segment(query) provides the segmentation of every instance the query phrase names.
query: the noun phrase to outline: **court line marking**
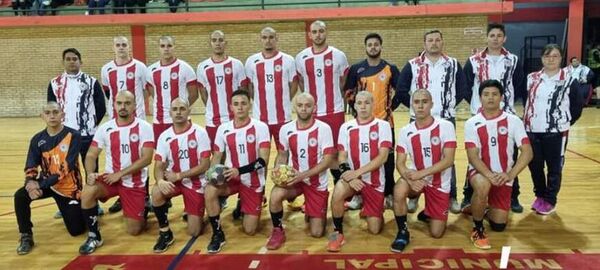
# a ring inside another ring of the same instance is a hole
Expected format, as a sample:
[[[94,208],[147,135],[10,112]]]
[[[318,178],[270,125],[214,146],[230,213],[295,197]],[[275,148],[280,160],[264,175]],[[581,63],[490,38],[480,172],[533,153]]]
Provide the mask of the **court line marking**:
[[[193,236],[186,244],[184,247],[168,266],[167,270],[172,270],[176,269],[176,267],[181,261],[185,255],[189,250],[196,240],[197,240],[198,236]]]
[[[600,164],[600,161],[593,158],[577,152],[569,149],[567,149],[567,151],[574,154],[584,158],[592,161],[596,163]]]
[[[45,204],[34,206],[35,207],[31,207],[31,209],[34,209],[43,207],[51,205],[55,205],[55,202],[50,202]],[[2,213],[1,212],[0,216],[6,216],[12,214],[16,213],[15,212],[14,209],[13,211]]]

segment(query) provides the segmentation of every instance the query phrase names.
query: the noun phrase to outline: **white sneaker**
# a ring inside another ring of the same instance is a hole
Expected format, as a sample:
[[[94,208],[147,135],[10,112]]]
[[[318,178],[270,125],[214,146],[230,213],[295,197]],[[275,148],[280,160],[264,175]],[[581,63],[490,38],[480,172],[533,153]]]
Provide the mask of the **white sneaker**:
[[[350,202],[347,202],[347,208],[351,210],[357,210],[362,208],[362,197],[359,195],[355,195]]]
[[[419,197],[415,198],[410,198],[407,205],[408,210],[408,213],[415,213],[418,207],[418,203]]]
[[[393,195],[389,194],[391,195],[386,196],[385,198],[384,205],[385,209],[393,209],[393,205],[394,201],[393,199]]]
[[[460,203],[455,199],[453,197],[450,201],[449,209],[451,213],[456,214],[462,213],[461,212],[461,207]]]

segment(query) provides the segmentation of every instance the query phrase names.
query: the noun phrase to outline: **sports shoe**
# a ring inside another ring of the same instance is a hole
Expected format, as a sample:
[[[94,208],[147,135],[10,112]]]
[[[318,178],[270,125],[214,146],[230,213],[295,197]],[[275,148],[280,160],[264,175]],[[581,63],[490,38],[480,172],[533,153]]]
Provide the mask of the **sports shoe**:
[[[327,250],[330,252],[338,252],[340,251],[342,246],[345,244],[344,235],[339,233],[340,232],[333,232],[329,237],[329,241],[327,246]]]
[[[122,210],[122,207],[120,199],[117,199],[108,209],[109,213],[116,213]]]
[[[429,223],[430,219],[430,217],[425,214],[425,210],[423,210],[417,215],[417,219],[422,222],[427,223]]]
[[[398,233],[394,241],[392,242],[390,250],[393,252],[397,253],[401,253],[409,243],[410,241],[410,233],[406,230],[402,230],[402,231]]]
[[[539,207],[540,207],[543,200],[542,198],[538,197],[537,196],[531,207],[531,210],[533,210],[537,211]]]
[[[471,236],[471,241],[475,247],[486,250],[487,249],[491,249],[491,246],[487,237],[483,231],[478,231],[477,229],[473,229]]]
[[[266,248],[270,250],[274,250],[278,249],[282,246],[286,239],[285,235],[285,231],[281,228],[280,227],[276,227],[274,228],[273,228],[271,236],[270,236],[266,245]]]
[[[233,211],[232,214],[233,220],[239,220],[243,215],[243,213],[241,211],[241,200],[238,198],[237,202],[236,207]]]
[[[419,198],[418,197],[416,198],[410,198],[407,205],[407,209],[408,213],[415,213],[418,207],[418,202]]]
[[[393,195],[389,194],[391,195],[389,195],[385,197],[384,206],[385,209],[393,209],[393,205],[394,201],[393,199]]]
[[[222,248],[225,244],[226,243],[224,233],[221,231],[212,234],[211,240],[207,247],[207,252],[211,254],[214,254],[220,252]]]
[[[461,207],[456,198],[451,198],[449,205],[449,209],[451,213],[456,214],[462,213],[461,212]]]
[[[464,210],[468,209],[467,213],[468,212],[470,215],[470,209],[471,203],[470,199],[464,198],[461,203],[460,208],[461,206],[461,212],[466,214],[466,211]]]
[[[536,211],[538,214],[543,215],[548,215],[554,212],[555,210],[555,206],[542,199],[542,201]]]
[[[155,245],[154,244],[153,252],[156,253],[161,253],[165,252],[168,248],[170,246],[174,243],[175,239],[174,240],[173,234],[171,230],[165,232],[161,231],[160,230],[159,236]]]
[[[105,214],[105,212],[102,207],[98,207],[98,216],[101,216]]]
[[[184,211],[182,213],[182,220],[185,222],[189,221],[188,220],[188,213]]]
[[[17,254],[20,255],[24,255],[30,253],[32,249],[34,246],[33,235],[28,233],[22,233],[20,237],[19,244],[17,248]]]
[[[95,239],[97,238],[92,237],[88,237],[85,242],[81,245],[79,249],[79,253],[83,255],[87,255],[93,253],[96,249],[97,248],[102,246],[104,241],[100,240]]]
[[[512,199],[511,202],[511,211],[515,213],[522,213],[523,211],[523,207],[520,203],[518,199]]]
[[[354,195],[350,202],[345,202],[345,207],[351,210],[357,210],[361,209],[363,204],[362,197],[359,195]]]

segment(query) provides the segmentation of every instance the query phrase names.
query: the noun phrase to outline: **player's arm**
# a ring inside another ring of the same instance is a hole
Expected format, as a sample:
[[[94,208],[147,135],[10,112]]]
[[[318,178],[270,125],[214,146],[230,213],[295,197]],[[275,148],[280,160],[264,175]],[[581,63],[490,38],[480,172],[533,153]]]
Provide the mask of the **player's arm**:
[[[194,167],[190,169],[176,174],[177,176],[177,181],[179,181],[185,178],[189,178],[197,176],[205,172],[209,167],[211,163],[210,157],[211,156],[207,155],[205,157],[201,157],[200,162]]]
[[[151,164],[154,151],[153,147],[143,147],[141,152],[141,156],[139,160],[134,161],[131,165],[125,168],[120,171],[115,173],[119,175],[119,179],[126,175],[128,175],[137,172]]]
[[[24,185],[27,191],[31,192],[40,188],[38,181],[38,177],[39,173],[38,168],[41,163],[41,158],[42,156],[37,146],[36,136],[31,139],[28,152],[25,166],[24,170],[25,174],[25,180]]]
[[[188,100],[190,107],[199,97],[199,90],[198,83],[194,80],[195,81],[188,82],[186,87],[188,92]]]
[[[62,168],[60,178],[64,177],[67,174],[74,170],[78,164],[81,146],[81,135],[77,132],[72,133],[71,141],[69,147],[66,158],[65,157],[64,163],[60,167]]]
[[[206,106],[208,99],[208,95],[207,91],[205,87],[201,85],[199,85],[199,90],[200,96],[202,100],[205,105]]]
[[[406,166],[407,156],[407,154],[402,152],[397,152],[396,164],[396,168],[397,170],[400,174],[402,178],[408,181],[411,180],[407,173],[411,170]]]
[[[470,97],[468,87],[467,89],[467,84],[466,80],[465,75],[461,66],[457,61],[456,85],[456,91],[455,95],[456,105],[457,105],[461,102],[463,98]]]
[[[473,72],[473,67],[469,57],[466,61],[463,71],[464,71],[464,76],[466,84],[466,89],[465,87],[466,92],[464,98],[470,105],[471,101],[475,77],[474,73]],[[458,105],[458,100],[457,103]]]
[[[479,153],[480,149],[474,146],[468,146],[468,144],[466,148],[468,160],[471,166],[473,166],[477,172],[491,181],[495,177],[495,173],[490,170],[479,156]]]
[[[297,74],[298,82],[298,87],[299,91],[303,91],[305,90],[304,85],[305,87],[304,83],[304,79],[303,76],[299,73]]]
[[[584,104],[583,96],[579,92],[581,88],[579,83],[578,80],[574,79],[573,78],[573,82],[571,83],[569,95],[570,104],[570,111],[571,117],[570,124],[573,125],[580,117],[581,116]]]
[[[330,167],[334,160],[335,155],[336,154],[332,153],[331,154],[327,154],[323,155],[323,159],[315,166],[306,171],[298,173],[299,174],[295,177],[300,180],[312,177],[321,173],[326,170]]]
[[[289,151],[287,150],[278,150],[277,155],[275,161],[275,166],[279,165],[283,165],[288,163],[289,153]]]
[[[385,162],[387,160],[390,149],[386,147],[381,147],[377,156],[372,160],[363,166],[355,170],[354,171],[354,172],[356,176],[352,178],[357,178],[362,175],[370,172],[377,169],[382,166]]]
[[[395,99],[397,95],[399,101],[395,101],[404,105],[408,108],[410,108],[410,89],[412,82],[413,76],[412,72],[412,68],[410,62],[407,62],[401,71],[399,76],[398,83],[395,88],[396,90],[396,94]]]
[[[55,95],[52,87],[52,83],[51,82],[48,84],[47,93],[47,100],[48,102],[52,101],[56,102],[57,100],[56,95]]]
[[[101,87],[99,82],[96,80],[93,86],[93,97],[95,109],[96,122],[96,126],[98,126],[101,122],[106,112],[106,106],[104,92]]]
[[[155,183],[158,184],[158,182],[162,180],[164,181],[165,179],[164,173],[167,168],[168,163],[163,161],[158,158],[155,158],[154,171],[154,175]]]
[[[517,159],[517,160],[511,169],[509,170],[508,175],[511,180],[517,177],[520,172],[528,166],[533,157],[533,151],[531,145],[528,143],[522,143],[520,147],[519,146],[520,153]]]
[[[96,180],[97,174],[98,173],[92,173],[97,170],[96,163],[96,162],[102,150],[93,144],[92,144],[88,150],[88,151],[85,158],[84,167],[87,174],[87,184],[93,185],[95,180]]]
[[[290,83],[289,81],[290,93],[290,100],[292,100],[298,91],[298,87],[299,83],[298,81],[299,81],[297,77],[295,77]]]
[[[443,158],[432,166],[416,172],[414,178],[421,179],[425,177],[433,174],[438,173],[450,167],[454,164],[455,151],[455,147],[443,147]]]

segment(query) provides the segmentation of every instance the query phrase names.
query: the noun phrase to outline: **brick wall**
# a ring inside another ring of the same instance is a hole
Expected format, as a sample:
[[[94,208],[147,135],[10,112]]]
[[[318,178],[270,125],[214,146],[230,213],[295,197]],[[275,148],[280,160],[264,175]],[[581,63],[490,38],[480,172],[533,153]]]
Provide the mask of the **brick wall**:
[[[61,53],[64,48],[75,47],[82,53],[83,63],[82,70],[99,78],[100,67],[112,58],[112,37],[116,35],[130,36],[130,28],[126,26],[98,26],[96,27],[45,27],[0,29],[1,43],[4,49],[0,51],[0,59],[5,59],[3,72],[0,72],[0,117],[31,116],[38,114],[38,108],[45,100],[48,81],[62,71]],[[444,33],[445,46],[447,53],[463,62],[470,54],[471,48],[484,46],[484,33],[465,34],[465,28],[484,28],[487,23],[487,16],[456,16],[454,17],[374,19],[361,19],[328,21],[329,35],[329,44],[346,52],[349,62],[354,63],[364,58],[363,38],[366,34],[373,31],[381,34],[384,40],[383,58],[402,67],[408,59],[415,56],[423,48],[422,34],[427,30],[438,28]],[[178,57],[188,62],[195,69],[198,63],[210,55],[208,36],[211,31],[217,29],[223,30],[227,34],[229,54],[244,62],[247,56],[260,51],[259,30],[268,25],[274,27],[280,34],[280,50],[293,56],[305,47],[304,22],[274,22],[272,23],[216,24],[206,25],[152,25],[146,27],[146,58],[149,65],[158,60],[158,37],[162,35],[173,35],[176,39],[176,48]],[[203,106],[197,105],[194,112],[203,112]]]

